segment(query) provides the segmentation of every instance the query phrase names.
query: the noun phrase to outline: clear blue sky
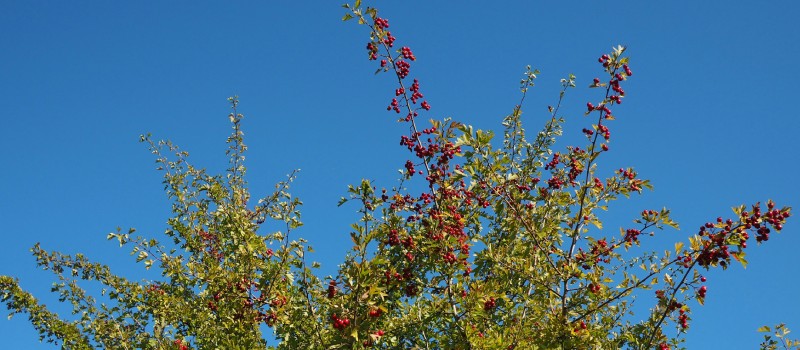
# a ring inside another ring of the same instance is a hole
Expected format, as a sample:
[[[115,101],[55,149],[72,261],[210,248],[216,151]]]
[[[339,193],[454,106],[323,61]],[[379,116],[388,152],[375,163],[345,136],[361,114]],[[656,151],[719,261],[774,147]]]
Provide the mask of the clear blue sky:
[[[335,207],[346,186],[367,177],[389,187],[407,157],[396,141],[403,130],[385,110],[394,88],[389,76],[373,76],[374,64],[365,59],[366,28],[340,21],[343,11],[336,2],[202,2],[4,1],[0,3],[0,107],[0,160],[0,228],[4,242],[0,256],[0,274],[13,275],[49,305],[57,304],[50,292],[51,274],[37,269],[28,249],[35,243],[67,253],[82,252],[124,274],[143,276],[126,252],[104,238],[117,227],[135,227],[145,234],[162,233],[170,210],[151,156],[137,140],[139,133],[152,132],[156,138],[168,138],[191,152],[194,163],[215,170],[225,169],[224,141],[229,132],[227,96],[239,94],[248,146],[249,181],[254,195],[265,194],[292,169],[302,169],[293,193],[304,200],[304,227],[299,232],[319,250],[317,257],[331,272],[348,246],[348,224],[357,219],[352,207]],[[622,1],[614,2],[549,2],[405,1],[378,4],[402,46],[411,46],[417,58],[411,73],[420,80],[435,117],[449,116],[480,128],[496,128],[518,99],[517,84],[527,63],[543,71],[526,105],[528,129],[534,131],[543,123],[547,105],[555,102],[559,79],[572,72],[584,88],[600,71],[595,59],[616,44],[628,45],[634,76],[626,85],[627,96],[612,127],[612,149],[605,161],[609,168],[633,166],[657,188],[608,214],[625,223],[636,209],[670,207],[683,230],[666,232],[653,239],[666,246],[693,233],[697,226],[720,215],[730,215],[730,206],[771,198],[790,207],[800,205],[798,135],[797,85],[800,80],[800,30],[796,17],[800,7],[796,1],[739,2],[723,1]],[[758,325],[785,322],[800,333],[800,257],[800,226],[796,217],[764,246],[749,248],[750,267],[709,272],[707,305],[696,306],[686,344],[693,349],[756,348],[759,341]],[[0,321],[0,338],[7,349],[45,349],[23,315]],[[576,137],[587,121],[581,117],[585,102],[599,97],[581,87],[566,97],[567,134]]]

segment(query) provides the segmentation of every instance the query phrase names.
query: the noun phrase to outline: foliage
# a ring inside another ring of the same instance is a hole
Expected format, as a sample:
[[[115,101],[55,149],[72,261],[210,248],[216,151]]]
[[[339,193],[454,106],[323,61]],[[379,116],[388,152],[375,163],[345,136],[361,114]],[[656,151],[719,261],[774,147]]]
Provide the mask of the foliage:
[[[110,348],[183,349],[255,349],[268,347],[262,331],[269,328],[280,341],[278,348],[295,349],[375,348],[664,349],[679,347],[690,320],[692,299],[702,305],[707,291],[701,271],[731,265],[731,257],[746,266],[745,251],[752,235],[759,244],[769,239],[771,230],[780,231],[791,210],[771,203],[735,207],[730,218],[718,218],[700,227],[695,235],[665,252],[640,253],[636,248],[662,228],[678,228],[667,209],[646,209],[618,234],[605,227],[598,214],[615,201],[653,187],[630,167],[603,176],[596,165],[609,150],[610,128],[625,95],[624,84],[633,75],[624,46],[598,58],[605,78],[595,78],[589,87],[599,92],[599,101],[587,103],[586,116],[594,122],[583,130],[586,144],[554,150],[564,119],[558,114],[562,99],[578,83],[572,74],[561,80],[562,88],[542,130],[531,135],[523,129],[522,107],[527,91],[534,86],[538,71],[527,68],[520,85],[520,102],[502,122],[502,140],[494,141],[494,134],[447,119],[422,127],[421,115],[431,109],[417,79],[409,79],[415,56],[409,47],[397,47],[388,21],[356,1],[343,20],[354,19],[370,29],[367,58],[378,63],[378,72],[390,73],[399,84],[387,109],[409,128],[399,143],[410,152],[398,185],[386,189],[366,180],[351,187],[339,205],[356,205],[361,215],[349,235],[353,243],[335,277],[319,278],[305,257],[313,248],[293,234],[300,225],[300,201],[289,194],[293,173],[270,194],[252,204],[245,179],[244,144],[237,98],[230,98],[232,134],[228,139],[229,168],[224,175],[211,175],[189,163],[188,154],[168,142],[141,137],[156,157],[174,213],[163,240],[134,236],[135,230],[111,232],[108,238],[130,248],[137,261],[162,273],[158,281],[130,281],[83,257],[45,251],[37,244],[32,250],[39,266],[57,275],[53,291],[72,306],[74,316],[70,321],[49,311],[11,277],[0,276],[0,292],[12,315],[26,312],[42,338],[70,349]],[[633,317],[632,296],[647,290],[652,304],[648,315]],[[99,301],[78,284],[78,280],[98,282],[104,286]],[[761,348],[775,348],[777,342],[768,336]],[[775,334],[781,342],[785,333]]]
[[[758,331],[768,333],[772,332],[774,333],[764,335],[764,341],[760,345],[760,350],[775,350],[779,349],[778,345],[781,345],[780,349],[796,349],[800,348],[800,340],[794,340],[787,338],[790,331],[784,324],[779,324],[774,327],[774,332],[770,327],[766,326],[761,327]]]

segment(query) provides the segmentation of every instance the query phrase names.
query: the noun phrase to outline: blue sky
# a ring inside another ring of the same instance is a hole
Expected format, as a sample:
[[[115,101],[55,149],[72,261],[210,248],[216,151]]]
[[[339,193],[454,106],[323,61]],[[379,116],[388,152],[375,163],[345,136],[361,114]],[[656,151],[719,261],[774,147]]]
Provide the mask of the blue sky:
[[[82,252],[124,274],[143,276],[127,253],[104,239],[116,227],[135,227],[144,235],[163,232],[170,208],[150,154],[137,140],[140,133],[152,132],[155,138],[168,138],[192,153],[193,162],[216,172],[225,168],[224,141],[229,132],[227,96],[240,95],[248,151],[249,179],[253,195],[265,194],[292,169],[302,169],[293,192],[305,202],[302,234],[319,250],[316,259],[332,271],[348,246],[348,224],[358,219],[352,207],[335,207],[347,185],[368,178],[390,187],[407,156],[396,142],[403,130],[385,110],[394,88],[390,76],[373,75],[374,63],[366,60],[367,29],[340,20],[344,12],[337,2],[288,1],[275,4],[264,2],[84,2],[0,1],[0,46],[2,50],[0,81],[0,157],[0,215],[3,240],[0,274],[19,276],[23,285],[52,307],[57,301],[48,293],[52,279],[47,272],[37,270],[28,249],[35,243],[66,253]],[[723,1],[511,2],[493,6],[474,1],[451,2],[405,1],[377,3],[401,46],[410,46],[418,59],[411,68],[432,106],[431,117],[451,117],[479,128],[496,129],[518,100],[517,84],[527,63],[543,71],[526,103],[527,128],[532,131],[544,123],[547,105],[556,102],[559,79],[574,72],[581,88],[569,92],[565,109],[567,139],[579,140],[585,102],[600,99],[585,87],[601,72],[595,58],[617,44],[628,45],[634,77],[626,84],[627,97],[616,113],[608,169],[632,165],[655,185],[655,191],[627,202],[607,215],[623,223],[643,208],[669,207],[683,228],[656,236],[664,247],[691,234],[701,223],[730,214],[730,206],[772,198],[780,204],[798,207],[800,194],[797,178],[800,166],[795,138],[800,129],[796,91],[800,75],[800,33],[794,16],[800,9],[794,0],[751,3]],[[749,249],[750,266],[709,273],[707,306],[695,306],[686,346],[699,349],[757,347],[759,325],[785,322],[800,333],[799,278],[800,227],[794,219],[765,245]],[[24,316],[0,322],[0,338],[9,349],[44,349]]]

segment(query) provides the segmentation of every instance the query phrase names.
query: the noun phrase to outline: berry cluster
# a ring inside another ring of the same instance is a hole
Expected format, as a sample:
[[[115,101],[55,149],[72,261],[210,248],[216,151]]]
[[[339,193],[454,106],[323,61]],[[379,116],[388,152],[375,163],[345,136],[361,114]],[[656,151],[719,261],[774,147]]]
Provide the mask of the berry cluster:
[[[419,82],[416,78],[414,80],[410,88],[409,88],[412,93],[412,94],[410,98],[412,104],[416,104],[418,100],[419,99],[425,97],[420,92]]]
[[[630,244],[638,241],[638,237],[641,233],[641,231],[636,229],[627,229],[625,233],[624,241],[628,244]]]
[[[383,312],[382,309],[378,308],[372,308],[368,313],[369,317],[376,318],[381,316]]]
[[[584,321],[580,321],[580,322],[573,330],[574,333],[578,333],[582,331],[587,329],[587,326],[585,322]]]
[[[699,298],[705,298],[706,296],[707,288],[706,286],[702,286],[698,289],[697,294]]]
[[[607,141],[609,141],[610,137],[610,132],[608,128],[604,124],[600,124],[596,126],[599,134],[603,135],[604,139]]]
[[[409,60],[414,61],[416,60],[416,58],[413,53],[409,47],[402,47],[401,49],[401,53],[402,57]]]
[[[636,179],[636,172],[632,168],[624,169],[620,168],[617,172],[621,180],[625,183],[625,187],[629,190],[638,192],[642,190],[642,184],[644,183],[641,179]]]
[[[328,298],[332,298],[336,296],[337,292],[337,283],[335,280],[331,280],[329,283],[327,291],[327,296]]]
[[[496,302],[495,298],[491,297],[484,302],[484,310],[487,311],[492,311],[496,306]]]
[[[763,216],[759,207],[753,207],[753,215],[748,217],[745,224],[745,229],[755,228],[757,235],[756,239],[758,243],[769,240],[770,229],[761,223],[766,223],[772,225],[773,228],[778,231],[782,230],[783,225],[788,217],[790,217],[790,213],[787,209],[782,211],[774,208],[774,203],[770,201],[767,206],[768,210]],[[741,216],[745,217],[747,216],[747,212],[743,212]]]
[[[616,246],[609,246],[605,238],[591,244],[591,248],[588,254],[581,248],[579,248],[579,252],[576,256],[576,261],[582,264],[581,267],[585,270],[589,270],[592,266],[602,262],[606,263],[610,263],[610,259],[609,255]]]
[[[689,328],[688,327],[688,316],[684,310],[680,308],[679,313],[679,317],[678,319],[682,328],[685,329]]]
[[[546,164],[544,169],[546,170],[555,169],[559,163],[560,161],[560,155],[557,151],[556,153],[554,153],[552,158],[551,161]]]
[[[397,76],[401,79],[405,78],[409,75],[410,71],[410,63],[404,60],[396,60],[395,63]]]
[[[770,201],[767,204],[767,211],[762,213],[760,204],[752,205],[752,214],[741,207],[738,224],[731,219],[717,218],[716,223],[708,222],[699,228],[698,235],[706,238],[703,242],[702,250],[696,259],[699,265],[705,267],[718,265],[726,267],[729,262],[731,255],[729,245],[737,246],[741,249],[745,249],[750,235],[748,231],[755,231],[757,243],[761,243],[769,240],[770,226],[779,232],[790,215],[789,208],[776,209],[774,202]]]
[[[339,318],[336,313],[332,314],[331,319],[334,328],[338,330],[342,330],[349,326],[351,322],[348,318]]]
[[[594,180],[594,186],[599,189],[601,190],[604,189],[604,186],[601,180],[600,179],[595,177]]]
[[[198,233],[204,245],[204,249],[206,253],[221,262],[224,257],[223,253],[218,249],[219,245],[219,240],[216,235],[202,229],[198,231]]]
[[[174,345],[180,350],[188,350],[188,345],[184,343],[181,339],[177,339],[174,341]]]
[[[611,113],[610,105],[617,104],[621,104],[625,93],[620,84],[633,74],[627,63],[627,59],[621,56],[624,51],[624,47],[617,47],[612,55],[605,54],[598,58],[598,62],[602,64],[605,70],[611,77],[607,84],[601,83],[601,78],[594,78],[590,87],[600,87],[607,86],[605,99],[597,105],[587,101],[587,115],[595,111],[600,113],[599,120],[597,124],[593,126],[594,130],[584,128],[583,132],[588,138],[592,139],[594,134],[593,144],[597,141],[597,136],[602,135],[606,142],[599,145],[603,151],[608,151],[609,147],[607,143],[610,139],[610,132],[602,120],[613,120],[614,118]]]
[[[375,27],[381,29],[381,30],[388,29],[389,27],[389,23],[387,19],[376,17],[373,22]]]
[[[156,294],[163,295],[166,293],[165,292],[161,287],[159,284],[153,284],[149,286],[146,292],[149,294]]]
[[[583,164],[581,161],[586,152],[578,147],[570,148],[570,154],[568,171],[567,176],[570,184],[574,186],[577,185],[577,178],[583,171]]]

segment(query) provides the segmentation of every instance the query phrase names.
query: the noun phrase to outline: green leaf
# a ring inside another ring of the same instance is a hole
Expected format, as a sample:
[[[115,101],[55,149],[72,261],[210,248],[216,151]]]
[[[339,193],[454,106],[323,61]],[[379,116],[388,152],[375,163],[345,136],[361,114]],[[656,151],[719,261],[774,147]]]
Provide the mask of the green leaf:
[[[354,17],[350,14],[349,13],[345,14],[342,18],[342,21],[347,21],[353,18]]]
[[[766,326],[761,326],[763,327],[759,327],[757,331],[760,332],[771,332],[771,331],[770,327]]]
[[[740,251],[731,253],[731,254],[738,262],[740,262],[744,269],[745,268],[746,268],[748,263],[746,259],[745,258],[745,254],[743,251]]]

